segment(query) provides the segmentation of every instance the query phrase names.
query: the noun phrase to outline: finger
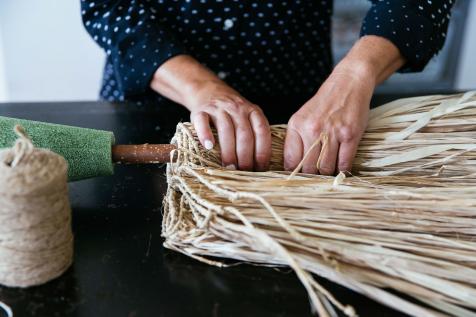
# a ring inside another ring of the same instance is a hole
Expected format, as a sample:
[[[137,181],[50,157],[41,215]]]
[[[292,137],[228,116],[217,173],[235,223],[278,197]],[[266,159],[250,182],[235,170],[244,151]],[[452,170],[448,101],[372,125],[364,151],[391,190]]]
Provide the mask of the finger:
[[[295,130],[289,127],[286,132],[285,142],[284,147],[284,169],[288,171],[292,171],[297,167],[303,156],[303,151],[304,149],[303,142],[299,133]]]
[[[254,136],[254,166],[256,171],[265,171],[269,169],[269,164],[271,156],[271,143],[272,145],[271,132],[270,127],[268,121],[264,115],[261,111],[256,110],[250,113],[250,120]]]
[[[321,175],[332,175],[335,173],[337,162],[337,158],[339,149],[339,145],[338,141],[334,135],[332,134],[327,136],[327,140],[325,145],[323,144],[321,152],[321,158],[319,159],[319,163],[318,170]]]
[[[236,153],[238,164],[238,168],[241,170],[245,170],[249,171],[253,170],[254,154],[254,136],[248,114],[235,114],[231,116],[235,128],[236,144]]]
[[[229,169],[236,169],[237,163],[235,148],[236,141],[235,138],[235,129],[232,120],[226,112],[221,111],[213,114],[212,119],[217,132],[221,151],[222,165]]]
[[[353,141],[349,142],[341,143],[339,148],[337,164],[338,170],[344,172],[350,172],[352,171],[352,167],[353,161],[357,152],[359,142],[357,141]]]
[[[318,173],[317,167],[317,163],[321,150],[322,145],[319,137],[315,137],[309,138],[309,137],[304,140],[304,156],[303,167],[302,169],[303,173],[314,174]]]
[[[207,150],[211,150],[215,144],[215,140],[212,131],[210,127],[210,118],[208,114],[204,112],[199,112],[192,116],[192,122],[197,133],[200,142]]]

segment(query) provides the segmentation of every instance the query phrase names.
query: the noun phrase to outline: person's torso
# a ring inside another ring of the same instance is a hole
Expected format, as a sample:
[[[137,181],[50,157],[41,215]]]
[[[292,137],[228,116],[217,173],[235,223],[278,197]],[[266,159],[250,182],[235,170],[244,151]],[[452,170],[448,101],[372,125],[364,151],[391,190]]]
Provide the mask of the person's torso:
[[[229,0],[218,1],[200,0],[170,1],[162,0],[152,0],[148,3],[158,23],[177,37],[189,54],[208,67],[220,77],[246,97],[253,96],[284,96],[314,93],[332,70],[332,62],[330,29],[332,10],[332,1],[301,0],[291,1],[263,1]]]

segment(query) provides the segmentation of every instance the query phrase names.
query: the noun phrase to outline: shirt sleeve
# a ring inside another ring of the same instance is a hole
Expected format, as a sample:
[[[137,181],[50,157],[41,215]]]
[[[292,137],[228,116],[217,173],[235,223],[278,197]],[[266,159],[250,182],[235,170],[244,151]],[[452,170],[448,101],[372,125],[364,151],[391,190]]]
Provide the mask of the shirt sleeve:
[[[429,61],[442,47],[444,43],[454,0],[417,0],[395,1],[372,0],[372,5],[365,18],[361,30],[361,36],[370,35],[374,35],[383,37],[389,40],[396,45],[407,62],[399,71],[402,72],[417,72],[423,70]]]
[[[185,49],[171,31],[160,25],[157,10],[145,1],[137,0],[104,0],[100,1],[88,0],[81,0],[82,18],[87,31],[92,37],[105,51],[118,76],[117,80],[118,88],[125,97],[141,94],[147,91],[154,73],[161,64],[174,56],[185,53]]]

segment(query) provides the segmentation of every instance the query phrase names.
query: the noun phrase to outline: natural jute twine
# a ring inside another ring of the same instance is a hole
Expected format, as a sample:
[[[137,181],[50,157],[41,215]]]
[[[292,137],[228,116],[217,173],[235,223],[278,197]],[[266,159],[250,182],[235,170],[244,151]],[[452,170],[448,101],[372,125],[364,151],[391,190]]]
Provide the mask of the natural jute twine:
[[[44,283],[62,274],[72,264],[73,248],[73,237],[71,229],[71,211],[68,198],[67,181],[67,164],[64,158],[48,150],[34,148],[33,144],[21,127],[16,126],[15,131],[19,137],[13,148],[0,151],[0,284],[13,287],[27,287]]]

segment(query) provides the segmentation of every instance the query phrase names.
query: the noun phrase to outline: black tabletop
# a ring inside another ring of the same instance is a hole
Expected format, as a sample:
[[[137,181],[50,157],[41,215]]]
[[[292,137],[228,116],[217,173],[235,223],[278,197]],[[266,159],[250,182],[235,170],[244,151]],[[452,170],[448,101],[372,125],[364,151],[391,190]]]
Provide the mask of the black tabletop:
[[[0,300],[9,305],[16,316],[240,316],[312,316],[306,292],[292,271],[288,269],[276,269],[243,264],[230,268],[217,268],[200,263],[183,255],[163,248],[161,235],[161,215],[162,201],[166,186],[164,165],[116,166],[114,176],[91,179],[69,184],[73,214],[73,229],[75,237],[74,264],[64,275],[43,285],[26,289],[0,287]],[[27,103],[0,104],[0,115],[114,131],[118,143],[168,143],[179,120],[188,121],[188,113],[174,105],[139,106],[130,104],[116,104],[97,102],[76,102],[72,103]],[[382,306],[360,295],[325,280],[318,279],[344,303],[353,305],[361,316],[401,316],[402,314]],[[377,96],[374,100],[375,104],[400,96]],[[276,122],[284,119],[270,116],[270,121]]]

